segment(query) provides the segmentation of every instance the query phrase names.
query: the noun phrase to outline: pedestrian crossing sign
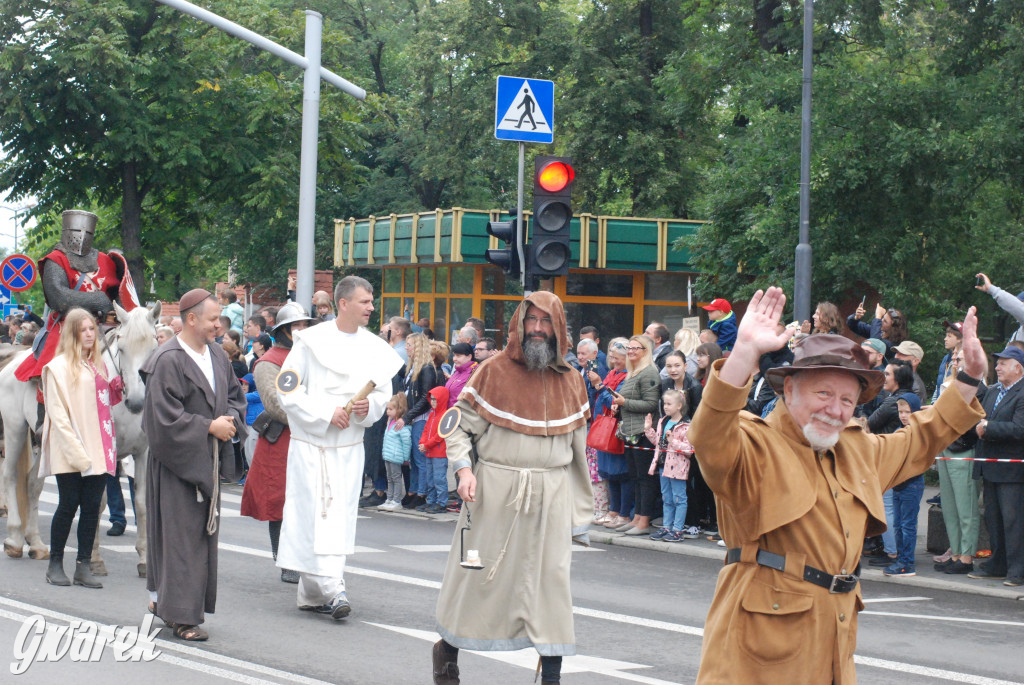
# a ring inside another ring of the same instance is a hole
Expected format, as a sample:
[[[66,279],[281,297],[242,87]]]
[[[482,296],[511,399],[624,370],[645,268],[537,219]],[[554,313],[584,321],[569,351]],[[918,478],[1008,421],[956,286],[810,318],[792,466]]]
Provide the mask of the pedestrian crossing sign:
[[[552,143],[554,123],[553,110],[553,99],[554,85],[553,81],[503,76],[498,76],[496,88],[495,127],[495,137],[500,140],[510,140],[523,142]]]

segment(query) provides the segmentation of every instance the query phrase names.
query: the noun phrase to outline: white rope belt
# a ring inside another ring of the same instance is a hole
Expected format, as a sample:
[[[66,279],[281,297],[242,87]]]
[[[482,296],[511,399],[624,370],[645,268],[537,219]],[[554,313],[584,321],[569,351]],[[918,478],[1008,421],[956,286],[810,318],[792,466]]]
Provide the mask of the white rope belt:
[[[316,447],[319,451],[320,459],[321,481],[320,493],[321,513],[322,518],[326,518],[328,509],[331,505],[333,501],[333,497],[327,465],[326,450],[331,449],[342,449],[362,444],[362,440],[344,445],[323,445],[303,439],[292,434],[290,439]]]
[[[514,497],[507,505],[515,508],[515,514],[504,543],[496,560],[486,578],[485,583],[493,579],[506,553],[508,545],[519,517],[520,513],[529,513],[533,487],[532,482],[534,473],[542,473],[552,471],[562,467],[540,468],[516,467],[487,461],[480,459],[478,463],[490,467],[519,473]]]

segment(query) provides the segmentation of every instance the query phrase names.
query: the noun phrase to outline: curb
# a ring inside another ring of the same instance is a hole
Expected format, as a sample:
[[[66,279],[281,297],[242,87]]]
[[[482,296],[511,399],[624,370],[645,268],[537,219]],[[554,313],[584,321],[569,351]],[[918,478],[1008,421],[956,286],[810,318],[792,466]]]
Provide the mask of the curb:
[[[932,589],[1011,600],[1024,600],[1024,589],[992,585],[993,581],[974,580],[970,583],[964,583],[926,576],[900,577],[885,576],[880,570],[865,567],[862,571],[862,579],[877,582],[883,582],[921,589]],[[689,540],[679,543],[669,543],[651,540],[646,537],[624,535],[624,534],[591,529],[589,534],[591,542],[710,559],[724,561],[724,548],[691,544],[698,541]]]

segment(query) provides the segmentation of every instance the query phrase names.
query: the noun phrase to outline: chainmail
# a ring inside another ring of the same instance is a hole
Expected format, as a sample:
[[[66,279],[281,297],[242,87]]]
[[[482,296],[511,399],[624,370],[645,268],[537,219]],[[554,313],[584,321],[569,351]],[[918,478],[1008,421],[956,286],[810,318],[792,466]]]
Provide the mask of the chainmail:
[[[80,307],[94,314],[100,315],[101,319],[108,312],[113,310],[113,305],[107,295],[102,291],[83,292],[74,290],[74,283],[69,284],[65,270],[57,263],[48,259],[44,264],[42,278],[44,295],[47,305],[53,310],[64,313],[75,307]],[[73,262],[71,267],[76,268]]]

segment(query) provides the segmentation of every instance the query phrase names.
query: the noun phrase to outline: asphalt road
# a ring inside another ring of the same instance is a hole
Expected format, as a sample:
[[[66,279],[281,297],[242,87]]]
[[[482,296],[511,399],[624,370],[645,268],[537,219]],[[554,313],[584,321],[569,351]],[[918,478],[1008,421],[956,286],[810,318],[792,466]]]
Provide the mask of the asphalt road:
[[[357,554],[350,557],[346,580],[354,612],[344,623],[296,610],[295,586],[282,583],[270,557],[266,524],[237,516],[241,488],[226,487],[221,539],[218,609],[204,624],[212,639],[206,643],[181,643],[165,627],[134,663],[116,662],[113,648],[96,649],[89,664],[71,660],[91,656],[80,639],[59,662],[31,662],[23,675],[10,675],[32,643],[34,614],[45,618],[47,630],[37,654],[59,647],[59,631],[75,619],[103,626],[139,626],[146,613],[145,583],[135,575],[134,527],[119,539],[100,535],[109,572],[103,590],[52,587],[44,583],[45,561],[0,559],[0,663],[0,682],[21,684],[65,682],[84,677],[106,685],[180,683],[263,683],[430,684],[430,647],[434,640],[434,607],[449,544],[455,529],[453,521],[367,511],[359,522]],[[719,560],[624,547],[599,545],[573,552],[573,588],[579,656],[566,659],[562,682],[599,685],[632,682],[659,685],[693,683],[698,669],[702,628],[720,565]],[[861,614],[857,655],[859,682],[869,684],[970,683],[984,685],[1024,682],[1024,602],[865,580],[866,611]],[[460,655],[463,683],[531,683],[538,658],[534,651]],[[46,540],[57,488],[51,481],[44,492],[40,520]]]

